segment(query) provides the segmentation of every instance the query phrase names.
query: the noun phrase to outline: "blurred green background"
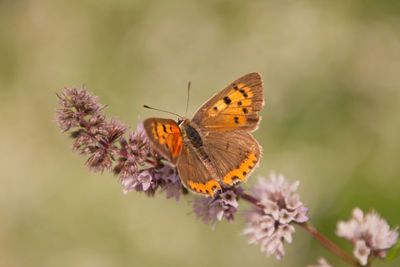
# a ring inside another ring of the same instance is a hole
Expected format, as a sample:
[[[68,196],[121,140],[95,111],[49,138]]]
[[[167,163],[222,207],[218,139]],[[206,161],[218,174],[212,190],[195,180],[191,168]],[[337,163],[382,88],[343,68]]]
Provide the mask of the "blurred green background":
[[[318,257],[323,256],[336,266],[345,266],[301,229],[297,227],[293,243],[285,246],[287,255],[279,262],[262,254],[257,246],[247,246],[247,238],[241,235],[243,220],[238,212],[234,224],[218,223],[215,232],[193,216],[190,196],[177,203],[158,194],[154,199],[135,192],[125,195],[113,174],[92,174],[84,165],[85,157],[71,153],[72,143],[53,122],[57,101],[55,93],[63,87],[81,87],[83,83],[107,105],[108,115],[117,117],[134,129],[138,121],[148,117],[167,115],[141,108],[142,103],[184,114],[187,82],[192,81],[189,115],[212,95],[238,77],[253,71],[261,72],[264,80],[266,104],[259,129],[254,134],[262,146],[264,154],[260,165],[245,187],[255,183],[259,175],[267,175],[272,170],[284,173],[288,179],[301,181],[299,190],[302,200],[310,209],[311,223],[350,252],[352,248],[348,242],[335,236],[336,221],[349,219],[353,207],[358,206],[365,210],[375,209],[393,226],[399,224],[400,154],[400,1],[386,1],[277,1],[143,1],[121,0],[113,1],[1,0],[0,5],[0,110],[1,114],[0,197],[0,265],[9,267],[92,266],[303,266],[316,263]],[[374,266],[399,266],[400,259],[390,263],[374,262]]]

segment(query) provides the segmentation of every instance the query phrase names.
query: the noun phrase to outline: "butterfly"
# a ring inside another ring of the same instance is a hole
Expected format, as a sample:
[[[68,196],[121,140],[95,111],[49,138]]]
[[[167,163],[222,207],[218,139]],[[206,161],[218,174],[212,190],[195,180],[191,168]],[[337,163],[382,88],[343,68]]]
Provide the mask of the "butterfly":
[[[231,186],[241,181],[245,182],[247,177],[257,165],[260,159],[261,147],[250,133],[256,129],[261,119],[258,113],[264,105],[263,84],[261,75],[257,73],[250,73],[234,81],[215,95],[202,105],[191,120],[186,118],[176,121],[164,118],[150,118],[143,121],[144,128],[152,147],[177,168],[182,184],[192,191],[206,195],[213,196],[216,191],[221,190],[221,186]]]

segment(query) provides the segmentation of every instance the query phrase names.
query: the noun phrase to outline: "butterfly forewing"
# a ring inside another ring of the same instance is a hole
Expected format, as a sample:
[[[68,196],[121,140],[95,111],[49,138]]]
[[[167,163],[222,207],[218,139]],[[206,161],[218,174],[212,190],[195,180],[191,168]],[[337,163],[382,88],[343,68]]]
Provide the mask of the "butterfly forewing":
[[[144,121],[144,128],[149,139],[151,143],[161,155],[162,155],[169,161],[174,164],[175,164],[181,151],[183,140],[183,138],[179,127],[175,121],[171,119],[155,118],[149,118]]]
[[[234,81],[204,104],[197,112],[191,121],[202,127],[217,131],[229,131],[239,129],[251,131],[257,128],[260,117],[257,113],[262,109],[264,103],[263,86],[261,75],[258,73],[250,73]]]

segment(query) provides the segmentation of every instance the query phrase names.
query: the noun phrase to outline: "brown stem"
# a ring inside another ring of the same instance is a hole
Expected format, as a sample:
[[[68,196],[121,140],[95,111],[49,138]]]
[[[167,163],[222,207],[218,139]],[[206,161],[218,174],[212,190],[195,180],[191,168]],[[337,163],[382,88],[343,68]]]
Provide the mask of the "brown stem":
[[[345,261],[352,265],[356,266],[360,266],[357,262],[357,261],[344,251],[325,236],[321,233],[314,227],[311,225],[307,223],[298,223],[298,225],[311,234],[319,242],[333,253]],[[252,196],[241,191],[238,191],[239,195],[239,197],[262,209],[266,209],[265,208],[260,202],[260,201]]]
[[[299,223],[298,225],[311,234],[318,241],[324,246],[339,257],[350,264],[355,266],[359,266],[359,265],[356,260],[349,255],[344,251],[316,229],[316,228],[308,223]]]
[[[242,192],[239,196],[243,199],[262,209],[266,208],[261,204],[260,205],[260,201],[252,196],[248,194]]]

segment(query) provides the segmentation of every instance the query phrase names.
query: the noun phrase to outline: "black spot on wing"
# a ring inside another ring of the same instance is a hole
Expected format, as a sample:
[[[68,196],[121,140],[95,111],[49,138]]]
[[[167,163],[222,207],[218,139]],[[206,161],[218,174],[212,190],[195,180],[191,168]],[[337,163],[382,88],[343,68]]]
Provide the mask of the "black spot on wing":
[[[248,96],[249,95],[245,92],[246,91],[242,89],[240,90],[239,90],[246,99]]]
[[[232,101],[231,100],[228,96],[225,96],[223,100],[224,100],[225,104],[229,105]]]
[[[158,139],[159,137],[159,135],[157,130],[158,126],[158,122],[155,122],[155,132]]]

